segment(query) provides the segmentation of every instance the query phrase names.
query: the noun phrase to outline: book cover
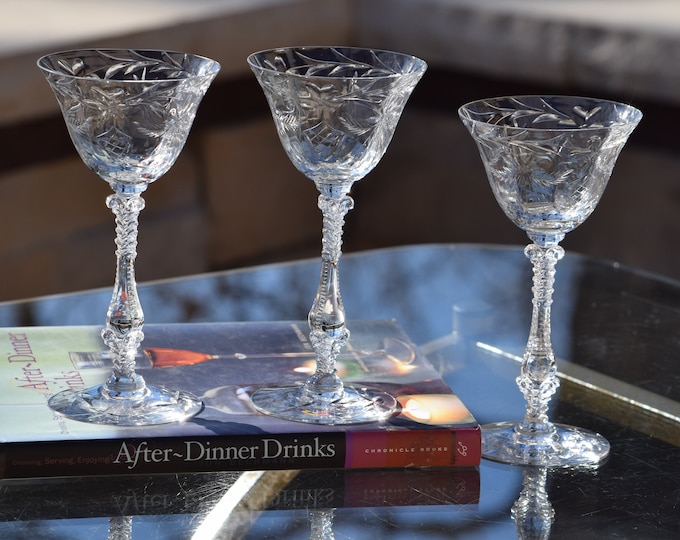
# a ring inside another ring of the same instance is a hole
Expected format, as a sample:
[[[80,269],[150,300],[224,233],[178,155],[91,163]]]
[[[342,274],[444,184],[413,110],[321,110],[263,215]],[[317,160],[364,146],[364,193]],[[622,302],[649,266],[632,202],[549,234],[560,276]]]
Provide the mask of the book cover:
[[[100,327],[41,327],[7,328],[0,331],[0,352],[3,356],[0,386],[0,478],[281,469],[439,467],[479,465],[481,434],[476,420],[395,321],[350,321],[351,338],[338,359],[338,372],[346,383],[367,385],[393,394],[400,405],[396,412],[384,422],[346,426],[326,426],[293,422],[258,413],[249,402],[249,395],[260,386],[300,382],[314,370],[314,357],[304,322],[224,323],[147,325],[137,366],[148,383],[190,391],[204,400],[204,410],[188,422],[156,426],[128,427],[89,424],[70,420],[54,413],[46,404],[50,396],[65,389],[83,389],[102,382],[110,373],[110,363],[99,336]]]

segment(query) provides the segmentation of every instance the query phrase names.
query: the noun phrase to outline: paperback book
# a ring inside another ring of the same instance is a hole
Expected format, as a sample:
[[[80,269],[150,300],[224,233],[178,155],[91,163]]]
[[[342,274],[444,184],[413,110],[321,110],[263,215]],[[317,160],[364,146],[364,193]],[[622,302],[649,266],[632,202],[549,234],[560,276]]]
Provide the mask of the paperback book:
[[[226,323],[147,325],[137,365],[147,383],[190,391],[202,399],[205,408],[188,422],[156,426],[128,427],[92,424],[70,420],[53,412],[46,403],[50,396],[65,389],[83,389],[102,382],[110,375],[111,363],[102,345],[99,326],[4,328],[0,334],[0,347],[3,357],[0,391],[0,478],[12,478],[260,470],[343,468],[347,469],[475,466],[480,463],[481,431],[473,416],[395,321],[350,321],[351,338],[338,359],[338,373],[348,384],[369,386],[393,394],[399,405],[394,414],[383,422],[345,426],[330,426],[292,422],[256,412],[249,397],[258,387],[302,382],[314,370],[314,356],[304,322]]]

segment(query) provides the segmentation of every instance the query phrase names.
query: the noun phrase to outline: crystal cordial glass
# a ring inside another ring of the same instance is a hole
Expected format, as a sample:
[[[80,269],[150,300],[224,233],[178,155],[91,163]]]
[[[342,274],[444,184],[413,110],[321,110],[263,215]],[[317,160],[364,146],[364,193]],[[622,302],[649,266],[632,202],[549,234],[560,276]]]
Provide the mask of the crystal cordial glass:
[[[144,315],[137,293],[134,268],[137,246],[138,217],[145,204],[141,194],[170,168],[183,148],[200,102],[220,67],[216,61],[192,54],[159,50],[88,49],[62,52],[46,55],[38,60],[38,65],[56,96],[73,143],[84,163],[111,186],[113,192],[105,201],[115,216],[117,269],[112,297],[102,335],[113,360],[113,371],[106,383],[81,391],[64,391],[52,397],[48,403],[54,410],[67,417],[85,422],[122,425],[143,425],[181,421],[198,413],[202,408],[202,402],[189,393],[150,386],[135,371],[135,357],[143,336]]]
[[[559,244],[566,234],[582,223],[595,209],[607,184],[620,151],[642,116],[639,110],[627,105],[606,100],[564,96],[519,96],[478,100],[459,108],[460,117],[476,142],[496,200],[508,217],[527,234],[531,242],[524,251],[533,264],[533,309],[530,333],[517,383],[527,403],[525,418],[520,422],[503,422],[482,427],[483,457],[507,463],[548,466],[595,466],[609,454],[609,444],[601,435],[571,426],[553,424],[548,417],[548,403],[558,386],[555,358],[552,348],[550,314],[556,265],[565,253]]]
[[[393,413],[396,403],[392,395],[342,383],[336,372],[336,356],[349,337],[339,285],[338,267],[341,250],[344,217],[354,204],[349,194],[350,187],[373,169],[385,153],[407,100],[426,69],[426,62],[409,55],[372,49],[343,47],[293,47],[258,52],[249,56],[247,61],[264,91],[282,144],[288,156],[297,169],[314,182],[319,192],[318,205],[323,215],[323,230],[320,283],[309,314],[310,340],[316,354],[316,372],[301,385],[260,389],[252,395],[253,403],[260,411],[296,421],[329,424],[349,424],[381,420]]]

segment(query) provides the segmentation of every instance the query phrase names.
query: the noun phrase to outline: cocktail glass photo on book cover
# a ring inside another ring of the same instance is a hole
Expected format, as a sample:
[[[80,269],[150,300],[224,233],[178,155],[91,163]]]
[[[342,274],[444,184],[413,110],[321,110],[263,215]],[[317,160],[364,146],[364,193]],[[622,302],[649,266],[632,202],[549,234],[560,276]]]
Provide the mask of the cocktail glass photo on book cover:
[[[99,350],[98,327],[43,327],[10,329],[0,337],[0,346],[11,347],[11,336],[21,336],[31,347],[30,368],[18,361],[5,364],[0,406],[12,407],[12,415],[0,415],[5,470],[0,472],[4,477],[149,473],[236,470],[331,468],[366,468],[476,466],[479,462],[480,430],[473,416],[395,321],[349,321],[354,336],[337,362],[344,378],[357,386],[370,385],[394,396],[398,406],[383,422],[337,426],[296,422],[260,413],[250,399],[259,387],[277,382],[300,385],[300,374],[312,372],[314,359],[303,321],[281,322],[150,325],[146,328],[144,377],[152,384],[167,386],[181,384],[205,403],[203,411],[184,422],[146,427],[142,435],[135,427],[99,425],[73,421],[53,413],[46,404],[51,395],[66,388],[85,388],[108,370],[106,352]]]

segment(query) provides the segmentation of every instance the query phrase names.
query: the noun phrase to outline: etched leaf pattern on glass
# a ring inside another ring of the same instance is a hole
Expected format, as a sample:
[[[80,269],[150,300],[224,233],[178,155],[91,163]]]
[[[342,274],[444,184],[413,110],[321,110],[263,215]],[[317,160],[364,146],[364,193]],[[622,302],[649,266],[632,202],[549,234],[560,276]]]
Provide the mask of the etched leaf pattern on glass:
[[[421,75],[419,60],[404,56],[400,61],[412,62],[414,66],[392,65],[380,51],[370,51],[370,57],[363,62],[337,48],[325,48],[323,56],[301,49],[294,52],[283,51],[278,55],[263,61],[255,72],[269,102],[283,146],[294,165],[304,174],[317,182],[347,184],[360,179],[373,169],[386,150],[402,111],[410,94]]]
[[[478,146],[496,199],[508,217],[517,225],[531,234],[554,236],[557,241],[580,224],[592,213],[604,191],[619,153],[632,129],[629,124],[615,122],[618,118],[617,111],[593,103],[591,108],[584,99],[584,106],[572,106],[538,97],[529,96],[525,98],[508,98],[506,107],[501,103],[486,103],[483,112],[462,119],[469,127]]]
[[[208,71],[201,77],[191,76],[189,69],[192,56],[182,53],[126,51],[113,53],[97,51],[101,62],[96,62],[90,54],[86,62],[76,55],[70,58],[61,58],[46,75],[57,96],[73,142],[86,165],[108,181],[137,183],[154,181],[165,173],[172,165],[181,151],[194,118],[199,101],[197,97],[204,94],[214,75]]]

